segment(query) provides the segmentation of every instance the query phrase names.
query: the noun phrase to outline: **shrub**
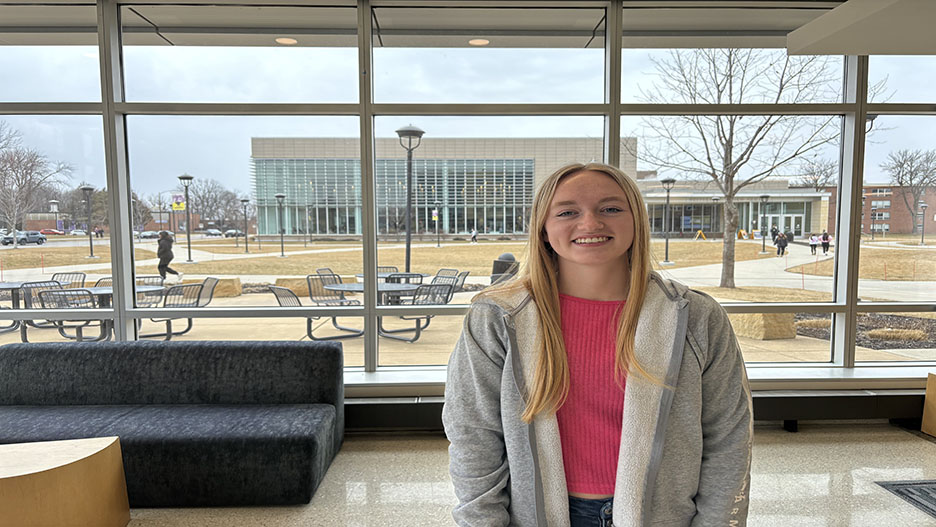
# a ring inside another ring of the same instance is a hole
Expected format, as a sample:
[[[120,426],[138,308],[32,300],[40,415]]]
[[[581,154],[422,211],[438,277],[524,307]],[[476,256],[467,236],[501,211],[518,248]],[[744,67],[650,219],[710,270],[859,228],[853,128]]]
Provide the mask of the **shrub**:
[[[921,330],[903,329],[884,328],[882,329],[875,329],[867,332],[867,336],[872,339],[889,340],[905,340],[922,341],[927,339],[927,333]]]
[[[801,320],[794,323],[798,327],[810,328],[825,329],[829,328],[831,324],[831,319],[809,319],[805,320]]]

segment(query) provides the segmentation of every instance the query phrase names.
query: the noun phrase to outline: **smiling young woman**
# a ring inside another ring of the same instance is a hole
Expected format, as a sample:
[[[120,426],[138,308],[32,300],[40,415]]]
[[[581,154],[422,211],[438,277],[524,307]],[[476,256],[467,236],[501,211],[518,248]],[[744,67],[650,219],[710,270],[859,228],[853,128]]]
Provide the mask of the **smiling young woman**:
[[[563,166],[541,184],[534,199],[527,255],[516,279],[476,295],[449,365],[443,419],[450,446],[450,469],[459,503],[452,513],[459,525],[609,526],[672,525],[745,525],[752,435],[751,399],[740,351],[724,311],[713,299],[650,271],[648,216],[636,183],[616,168],[599,164]]]

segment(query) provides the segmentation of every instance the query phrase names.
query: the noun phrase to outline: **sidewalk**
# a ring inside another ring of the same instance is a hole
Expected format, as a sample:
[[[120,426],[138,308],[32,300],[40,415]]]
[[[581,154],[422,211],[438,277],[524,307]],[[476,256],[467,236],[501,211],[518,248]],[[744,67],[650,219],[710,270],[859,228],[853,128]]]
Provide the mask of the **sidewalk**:
[[[735,287],[779,287],[795,289],[803,289],[830,293],[830,301],[833,288],[833,277],[787,272],[786,268],[832,259],[833,253],[823,257],[820,250],[817,255],[811,255],[807,246],[792,245],[792,250],[788,247],[787,256],[735,262]],[[932,281],[891,281],[863,279],[859,281],[859,293],[862,297],[911,302],[931,302],[934,296],[934,285]],[[677,280],[691,287],[718,287],[720,283],[722,266],[720,263],[693,267],[669,269],[665,268],[660,271],[661,275]],[[768,246],[767,251],[775,253],[776,249]]]

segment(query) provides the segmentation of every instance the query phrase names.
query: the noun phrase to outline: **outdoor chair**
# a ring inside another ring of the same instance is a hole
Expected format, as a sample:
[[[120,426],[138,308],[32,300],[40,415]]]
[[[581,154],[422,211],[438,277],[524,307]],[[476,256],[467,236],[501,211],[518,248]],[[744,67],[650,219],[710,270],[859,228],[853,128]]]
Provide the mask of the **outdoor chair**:
[[[444,303],[450,303],[456,288],[457,280],[457,276],[443,276],[437,275],[432,278],[431,284],[441,284],[450,285],[449,296]]]
[[[332,291],[325,288],[325,286],[339,284],[343,283],[341,278],[335,274],[313,274],[306,277],[310,300],[318,306],[330,307],[339,306],[350,306],[361,305],[361,302],[355,299],[346,299],[342,291]],[[337,329],[350,333],[349,335],[334,336],[327,339],[314,339],[317,340],[323,340],[343,338],[350,338],[363,335],[364,330],[347,327],[342,326],[338,324],[336,315],[331,317],[332,325]],[[310,330],[309,337],[313,338]],[[319,317],[311,317],[317,320]]]
[[[457,276],[455,287],[453,292],[460,292],[464,290],[464,284],[468,275],[469,275],[470,271],[462,271]]]
[[[58,273],[53,273],[51,280],[59,282],[63,288],[82,288],[85,286],[86,274],[83,272],[60,272]]]
[[[203,286],[199,291],[197,301],[194,307],[202,308],[207,306],[213,298],[213,294],[216,287],[219,282],[218,278],[210,277],[206,277],[201,284],[195,284]],[[185,329],[171,333],[174,336],[179,336],[188,333],[193,327],[193,318],[187,318],[187,323]],[[169,294],[167,290],[165,294]]]
[[[197,283],[193,284],[186,284],[174,285],[165,290],[163,297],[162,308],[195,308],[199,307],[199,301],[204,284],[202,283]],[[182,332],[173,332],[172,327],[172,321],[179,318],[166,318],[164,319],[150,319],[154,322],[159,323],[165,323],[166,327],[165,333],[159,333],[140,335],[141,338],[146,338],[161,337],[165,340],[171,340],[172,336],[178,336],[190,330],[192,326],[192,319],[188,318],[188,326],[186,330]]]
[[[386,279],[386,283],[398,283],[419,284],[423,284],[423,275],[419,273],[413,273],[399,272],[390,274]],[[400,292],[398,293],[388,293],[386,296],[386,303],[390,305],[396,305],[404,303],[408,299],[412,299],[413,292]]]
[[[324,268],[318,268],[316,271],[317,274],[323,275],[327,275],[336,274],[331,269],[327,267],[322,267]]]
[[[378,264],[377,268],[377,272],[380,273],[397,273],[399,270],[397,266],[379,266]]]
[[[165,289],[149,292],[141,292],[136,294],[136,306],[139,308],[153,308],[158,307],[163,300]],[[136,285],[164,286],[164,279],[158,275],[143,275],[141,276],[136,276],[135,281]]]
[[[39,291],[38,296],[43,309],[92,309],[97,307],[94,295],[86,289],[57,289],[52,288]],[[100,330],[98,336],[91,338],[84,338],[83,330],[93,324],[91,320],[53,320],[52,323],[63,337],[81,342],[86,341],[95,341],[110,340],[111,336],[109,323],[104,320],[97,321]],[[74,330],[74,335],[68,334],[67,330]]]
[[[37,281],[24,283],[21,287],[21,300],[23,309],[39,309],[42,307],[38,295],[40,291],[51,289],[64,289],[59,281]],[[28,326],[39,328],[51,328],[56,326],[52,323],[47,321],[41,322],[34,320],[28,320],[23,322]],[[25,332],[23,338],[25,342]]]
[[[268,286],[271,291],[274,295],[280,307],[302,307],[299,297],[290,289],[278,286]],[[316,337],[313,333],[313,321],[317,320],[322,317],[307,317],[307,335],[311,340],[320,341],[359,337],[363,332],[358,333],[356,329],[352,334],[323,337]]]
[[[437,277],[446,277],[448,276],[455,277],[459,274],[457,269],[443,268],[438,270],[434,278]]]
[[[414,321],[414,328],[408,328],[388,330],[382,326],[382,317],[378,317],[378,331],[381,336],[412,343],[419,339],[422,331],[428,327],[434,315],[420,315],[418,316],[400,316],[399,319]],[[409,305],[437,305],[446,304],[451,297],[453,284],[434,284],[420,285],[416,290]],[[396,335],[398,333],[406,333],[413,332],[412,337],[407,337]]]
[[[94,287],[113,287],[113,277],[104,277],[99,279],[95,282]]]

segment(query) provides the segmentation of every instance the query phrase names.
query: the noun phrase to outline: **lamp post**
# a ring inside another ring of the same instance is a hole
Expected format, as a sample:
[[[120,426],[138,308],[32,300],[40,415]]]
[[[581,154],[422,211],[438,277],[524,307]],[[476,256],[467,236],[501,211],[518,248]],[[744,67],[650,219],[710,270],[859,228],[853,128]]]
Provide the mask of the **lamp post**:
[[[281,247],[281,253],[280,257],[285,257],[284,248],[284,234],[282,210],[286,196],[285,194],[280,193],[275,195],[277,201],[278,223],[280,237]]]
[[[760,195],[761,211],[761,221],[760,228],[762,239],[762,250],[760,254],[767,254],[766,247],[766,230],[765,232],[766,217],[765,213],[766,205],[769,199],[769,195]]]
[[[49,200],[50,207],[50,211],[54,214],[55,229],[58,230],[58,210],[59,200],[51,199],[53,200]]]
[[[668,252],[669,247],[670,213],[670,192],[675,184],[676,180],[672,178],[667,178],[660,181],[666,192],[666,197],[664,213],[664,223],[665,249],[665,257],[661,265],[672,265],[674,262],[669,261]]]
[[[93,250],[93,234],[91,229],[92,219],[92,195],[95,189],[92,185],[85,185],[79,188],[83,192],[87,206],[87,230],[89,238],[89,258],[95,258]]]
[[[411,238],[411,212],[412,194],[411,190],[412,186],[413,159],[412,152],[421,144],[421,138],[425,132],[417,127],[410,125],[396,130],[401,146],[407,151],[406,180],[406,199],[405,222],[406,235],[405,242],[405,272],[410,272]]]
[[[187,246],[187,263],[193,263],[191,251],[191,223],[189,193],[189,187],[193,181],[193,176],[186,174],[178,176],[178,178],[184,188],[185,200],[186,228]]]
[[[713,207],[711,217],[711,229],[713,236],[716,231],[715,226],[717,214],[717,205],[719,200],[719,196],[712,196],[711,198]]]
[[[871,240],[873,243],[875,236],[874,222],[877,209],[877,208],[872,206],[870,210],[870,222]]]
[[[437,248],[440,248],[440,234],[439,230],[440,210],[441,202],[435,201],[434,206],[435,204],[435,212],[434,210],[436,232],[437,236]]]
[[[244,218],[244,223],[245,227],[244,231],[245,243],[245,253],[249,253],[249,242],[248,244],[249,236],[248,213],[248,207],[249,199],[244,198],[240,200],[243,206]]]
[[[921,240],[920,244],[921,246],[925,245],[925,230],[926,210],[928,206],[926,202],[921,200],[918,204],[922,211],[921,214]]]

